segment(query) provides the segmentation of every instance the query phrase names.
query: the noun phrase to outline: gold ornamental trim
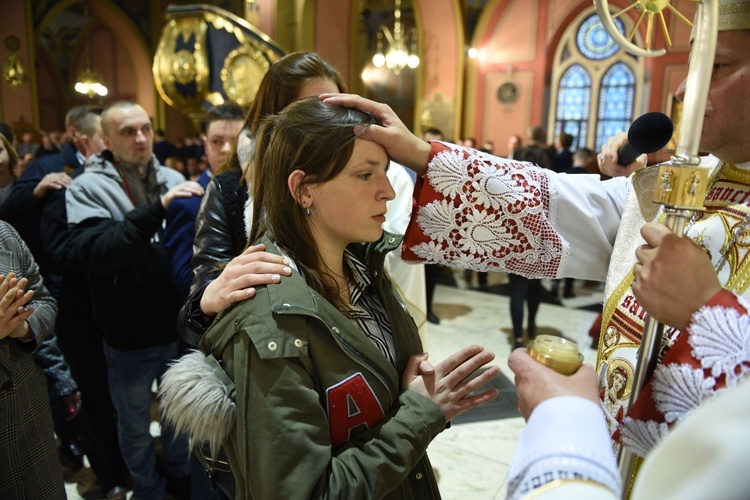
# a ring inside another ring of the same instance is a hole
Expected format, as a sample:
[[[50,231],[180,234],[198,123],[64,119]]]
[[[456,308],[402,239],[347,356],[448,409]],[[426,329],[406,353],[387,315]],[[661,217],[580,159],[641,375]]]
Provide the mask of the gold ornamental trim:
[[[201,18],[177,18],[169,20],[165,27],[154,57],[153,72],[157,89],[161,97],[168,104],[189,114],[202,112],[203,96],[208,88],[208,68],[206,52],[206,37],[207,25]],[[184,95],[177,90],[177,85],[190,85],[195,84],[195,92],[191,95]],[[185,48],[176,51],[178,43],[186,44]],[[192,46],[188,45],[193,38]]]
[[[248,43],[229,53],[225,60],[220,75],[223,89],[228,98],[240,105],[247,107],[255,97],[261,80],[267,71],[270,65],[267,55],[256,43],[249,41]]]

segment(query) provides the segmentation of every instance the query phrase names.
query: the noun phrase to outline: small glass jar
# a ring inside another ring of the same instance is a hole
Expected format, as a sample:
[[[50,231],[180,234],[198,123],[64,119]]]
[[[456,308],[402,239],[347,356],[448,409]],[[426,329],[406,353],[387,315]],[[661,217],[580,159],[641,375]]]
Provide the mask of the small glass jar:
[[[534,339],[529,342],[527,346],[527,350],[530,356],[541,363],[564,375],[574,374],[581,365],[583,361],[583,356],[579,351],[577,344],[560,337],[549,335],[537,335]]]

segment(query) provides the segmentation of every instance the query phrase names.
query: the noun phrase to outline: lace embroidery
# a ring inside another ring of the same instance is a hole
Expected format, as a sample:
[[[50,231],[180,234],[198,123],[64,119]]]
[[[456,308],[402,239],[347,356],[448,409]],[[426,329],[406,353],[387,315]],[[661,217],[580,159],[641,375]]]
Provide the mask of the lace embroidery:
[[[653,387],[653,397],[657,410],[663,414],[667,423],[672,423],[682,419],[688,413],[707,399],[711,398],[714,394],[715,379],[713,377],[705,378],[703,369],[695,369],[687,364],[672,364],[667,366],[661,365],[657,366]]]
[[[645,457],[652,448],[662,439],[668,434],[669,429],[667,423],[658,423],[654,421],[642,421],[634,420],[629,417],[625,417],[623,427],[622,425],[620,439],[622,444],[641,457]]]
[[[549,180],[544,170],[526,164],[506,161],[455,147],[437,153],[428,170],[427,179],[434,190],[444,197],[419,208],[417,222],[423,232],[431,241],[412,246],[411,251],[419,258],[456,267],[470,267],[477,270],[506,270],[530,277],[556,276],[569,246],[556,232],[549,221]]]
[[[701,366],[705,369],[710,370],[712,375],[717,378],[722,374],[726,375],[726,387],[734,387],[738,381],[746,376],[749,370],[748,363],[750,359],[750,316],[741,314],[735,309],[719,307],[704,307],[694,314],[690,328],[689,344],[693,347],[692,355],[701,362]]]
[[[626,417],[621,428],[621,442],[640,456],[645,456],[669,431],[669,425],[679,422],[705,401],[734,386],[750,373],[750,316],[730,307],[703,307],[693,315],[689,329],[688,342],[692,348],[692,356],[700,363],[701,369],[696,369],[687,364],[659,365],[654,372],[652,394],[656,409],[664,416],[666,422],[636,420]],[[749,303],[738,296],[738,301],[743,308],[750,311]],[[726,387],[717,388],[717,382],[723,376]]]

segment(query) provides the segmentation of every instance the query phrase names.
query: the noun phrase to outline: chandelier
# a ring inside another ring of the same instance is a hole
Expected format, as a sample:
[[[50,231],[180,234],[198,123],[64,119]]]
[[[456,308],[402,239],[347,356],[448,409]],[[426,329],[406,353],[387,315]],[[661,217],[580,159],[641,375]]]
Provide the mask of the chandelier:
[[[372,59],[373,65],[379,68],[385,66],[393,71],[395,75],[399,75],[401,71],[404,67],[415,68],[419,66],[420,60],[417,54],[417,30],[412,27],[404,32],[401,20],[401,0],[395,0],[394,23],[392,32],[385,24],[380,26],[377,36],[377,51]],[[388,48],[384,52],[384,39],[388,42]]]
[[[77,92],[87,95],[89,98],[93,98],[98,95],[102,97],[108,95],[108,90],[106,86],[101,83],[102,78],[99,72],[88,63],[87,67],[78,74],[78,80],[74,87]]]
[[[88,96],[91,100],[96,96],[105,97],[108,93],[108,89],[102,82],[101,74],[91,64],[91,55],[90,30],[86,29],[86,65],[84,69],[80,71],[74,89],[78,92]],[[88,22],[88,10],[86,6],[84,9],[84,19]]]
[[[4,40],[4,45],[11,53],[4,66],[3,76],[6,82],[14,89],[18,89],[23,83],[26,77],[25,70],[16,54],[20,49],[20,40],[15,36],[6,36]]]

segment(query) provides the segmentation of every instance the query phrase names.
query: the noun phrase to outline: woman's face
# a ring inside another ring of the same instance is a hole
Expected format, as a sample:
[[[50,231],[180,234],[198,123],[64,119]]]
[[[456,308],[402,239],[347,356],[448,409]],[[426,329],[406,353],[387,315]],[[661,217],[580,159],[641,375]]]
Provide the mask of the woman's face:
[[[612,380],[612,388],[615,393],[618,393],[625,385],[625,377],[618,372],[614,372]]]
[[[4,143],[0,140],[0,168],[3,169],[7,169],[10,162],[10,157],[8,152],[5,147]]]
[[[385,221],[386,203],[395,197],[395,193],[386,174],[389,160],[383,147],[373,142],[355,138],[353,153],[343,170],[334,178],[326,182],[308,186],[309,197],[308,201],[311,213],[309,220],[312,226],[312,232],[319,246],[341,249],[354,242],[369,242],[378,240],[382,233],[382,225]]]

